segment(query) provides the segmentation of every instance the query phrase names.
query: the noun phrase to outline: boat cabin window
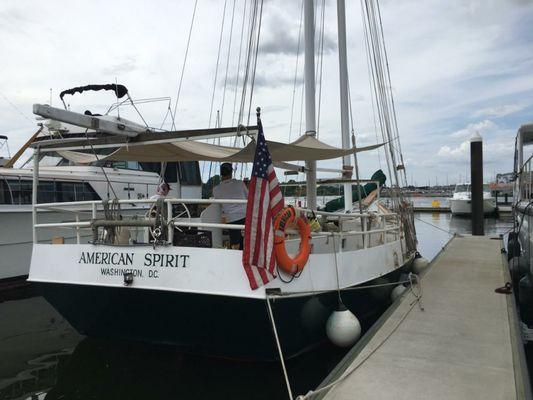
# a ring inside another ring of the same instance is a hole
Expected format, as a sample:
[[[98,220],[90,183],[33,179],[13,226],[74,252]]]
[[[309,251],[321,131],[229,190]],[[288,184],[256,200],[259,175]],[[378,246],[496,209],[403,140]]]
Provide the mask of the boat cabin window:
[[[189,185],[196,186],[201,185],[201,176],[198,162],[179,162],[179,171],[180,183],[183,185]]]
[[[46,203],[93,200],[100,200],[100,197],[87,182],[49,181],[44,180],[39,182],[37,197],[38,203]],[[32,204],[32,181],[19,179],[8,179],[0,181],[0,204],[8,204],[23,205]]]
[[[170,162],[166,163],[164,178],[165,182],[177,182],[179,177],[180,184],[197,186],[201,185],[201,178],[199,164],[197,161],[186,161],[184,162]],[[161,163],[157,162],[141,162],[142,170],[147,171],[154,172],[160,175],[161,173]]]
[[[4,179],[0,178],[0,204],[11,204],[11,196],[9,190],[8,184],[7,183]]]
[[[138,170],[142,170],[141,166],[140,166],[139,162],[135,161],[103,161],[103,166],[107,168],[123,169]],[[95,163],[96,164],[91,164],[93,165],[97,164]]]

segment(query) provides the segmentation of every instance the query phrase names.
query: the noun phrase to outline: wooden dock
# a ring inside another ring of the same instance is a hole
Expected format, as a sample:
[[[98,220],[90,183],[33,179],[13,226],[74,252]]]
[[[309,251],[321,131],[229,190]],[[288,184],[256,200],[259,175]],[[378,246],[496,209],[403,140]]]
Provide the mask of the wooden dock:
[[[425,213],[450,213],[451,211],[450,206],[441,206],[437,207],[431,206],[414,206],[413,209],[414,212]],[[499,205],[497,210],[498,214],[504,216],[511,215],[512,211],[512,206],[508,205]]]
[[[446,207],[440,207],[442,206],[437,207],[429,206],[414,206],[413,209],[414,212],[433,213],[447,213],[451,212],[450,207],[444,206]]]
[[[495,293],[495,288],[503,286],[510,279],[501,252],[501,241],[483,236],[456,236],[433,262],[422,279],[423,294],[421,299],[422,311],[411,291],[406,292],[359,342],[320,386],[315,395],[308,394],[305,398],[334,400],[343,399],[515,399],[530,398],[531,392],[513,296]]]

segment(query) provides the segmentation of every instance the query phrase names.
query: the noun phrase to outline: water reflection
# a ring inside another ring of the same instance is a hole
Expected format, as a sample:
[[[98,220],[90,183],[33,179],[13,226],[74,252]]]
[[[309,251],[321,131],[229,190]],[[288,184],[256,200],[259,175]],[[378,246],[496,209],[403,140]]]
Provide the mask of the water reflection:
[[[37,398],[54,399],[112,399],[123,398],[138,399],[198,398],[237,399],[241,398],[280,399],[288,398],[282,372],[278,363],[250,363],[200,357],[179,353],[174,347],[80,337],[42,297],[37,296],[0,303],[0,319],[10,323],[1,325],[0,334],[0,399],[33,399]],[[345,354],[344,350],[325,343],[313,351],[289,361],[287,365],[293,393],[304,393],[317,386]],[[24,319],[16,317],[24,314]]]
[[[269,399],[282,399],[287,397],[283,378],[279,365],[275,363],[252,363],[232,362],[220,359],[212,359],[181,354],[169,347],[118,341],[109,341],[87,338],[78,344],[70,359],[59,370],[57,384],[45,395],[47,400],[70,398],[85,399],[113,399],[122,398],[137,399],[202,398],[233,399],[240,398]],[[310,363],[309,356],[287,363],[294,391],[303,391],[298,385],[302,380],[319,382],[338,360],[329,356],[321,359],[326,363]],[[339,352],[326,345],[327,349],[319,349],[320,356],[328,355]]]
[[[68,359],[72,350],[81,338],[59,314],[48,304],[44,298],[37,296],[27,287],[19,290],[3,292],[0,307],[0,399],[16,399],[38,394],[54,385],[57,377],[57,367],[60,360]]]
[[[426,258],[431,259],[436,256],[441,249],[448,241],[454,233],[461,234],[471,234],[471,219],[467,217],[453,215],[450,213],[415,213],[415,224],[419,243],[418,248],[420,253]],[[485,231],[485,235],[496,236],[508,232],[512,227],[512,217],[510,216],[487,216],[484,221]]]

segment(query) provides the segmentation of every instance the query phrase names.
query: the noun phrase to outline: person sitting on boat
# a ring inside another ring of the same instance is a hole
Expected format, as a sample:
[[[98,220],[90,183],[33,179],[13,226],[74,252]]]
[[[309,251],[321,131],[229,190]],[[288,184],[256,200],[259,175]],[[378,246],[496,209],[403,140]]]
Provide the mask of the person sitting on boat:
[[[167,182],[163,182],[158,185],[158,186],[156,190],[156,194],[150,197],[151,200],[155,200],[162,199],[166,198],[166,197],[171,189]]]
[[[222,163],[220,167],[220,173],[221,181],[213,190],[213,195],[215,199],[247,199],[248,195],[248,190],[244,182],[233,178],[233,169],[231,163]],[[222,204],[222,216],[225,223],[240,225],[245,223],[246,209],[246,204]],[[243,238],[241,230],[231,229],[229,231],[231,249],[243,249]]]

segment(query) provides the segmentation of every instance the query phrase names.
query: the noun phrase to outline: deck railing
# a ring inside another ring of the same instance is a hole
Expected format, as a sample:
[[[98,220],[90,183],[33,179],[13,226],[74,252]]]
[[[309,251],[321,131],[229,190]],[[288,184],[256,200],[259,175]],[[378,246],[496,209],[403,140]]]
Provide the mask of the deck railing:
[[[149,226],[153,226],[155,219],[146,215],[149,208],[158,203],[158,200],[150,199],[124,199],[109,201],[86,201],[34,204],[36,219],[33,226],[34,234],[34,243],[37,243],[37,229],[63,228],[76,230],[76,241],[79,245],[81,239],[81,230],[94,229],[96,220],[100,226],[112,225],[134,227],[145,229]],[[310,216],[317,215],[325,217],[329,221],[337,221],[339,232],[324,231],[311,233],[313,237],[336,236],[343,238],[351,236],[361,236],[364,249],[371,246],[371,235],[381,234],[383,243],[398,240],[401,236],[400,222],[397,213],[343,213],[319,211],[312,211],[305,208],[295,207],[296,210]],[[166,207],[165,224],[167,231],[167,242],[172,243],[174,228],[192,227],[191,228],[240,230],[244,229],[244,225],[240,225],[224,223],[204,222],[192,219],[186,205],[235,204],[246,204],[248,200],[222,199],[188,199],[168,198],[162,200]],[[98,214],[103,213],[108,205],[128,206],[128,208],[122,208],[121,211],[130,210],[143,214],[143,218],[118,220],[106,220],[98,219]],[[74,221],[38,223],[38,211],[50,211],[73,214]],[[343,222],[359,218],[361,230],[343,229]],[[187,210],[186,217],[179,217],[173,216],[173,205],[180,205]],[[369,221],[375,221],[373,228]]]

